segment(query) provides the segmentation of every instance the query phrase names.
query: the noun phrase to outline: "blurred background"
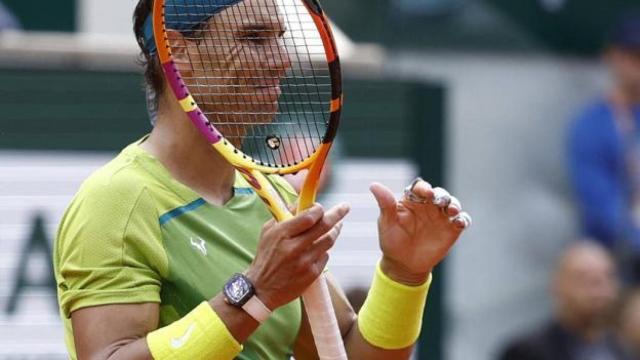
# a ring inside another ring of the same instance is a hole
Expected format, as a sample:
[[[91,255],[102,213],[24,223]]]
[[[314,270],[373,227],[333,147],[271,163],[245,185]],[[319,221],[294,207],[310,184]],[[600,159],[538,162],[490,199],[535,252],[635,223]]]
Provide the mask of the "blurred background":
[[[530,359],[571,359],[575,357],[523,357],[528,345],[553,338],[572,339],[566,353],[588,354],[579,359],[632,359],[633,341],[640,348],[638,337],[622,335],[639,333],[640,304],[624,251],[635,251],[630,231],[619,230],[610,238],[588,226],[598,222],[584,206],[617,206],[618,217],[608,223],[615,229],[633,227],[634,189],[627,151],[635,154],[635,127],[616,136],[615,118],[640,121],[637,98],[629,94],[614,107],[605,103],[634,72],[612,72],[611,45],[631,54],[625,65],[640,67],[640,33],[632,26],[618,38],[610,34],[633,9],[634,0],[323,0],[323,5],[338,29],[345,80],[345,109],[330,184],[322,198],[326,204],[349,200],[354,208],[329,263],[340,283],[357,298],[369,284],[379,253],[376,236],[376,204],[367,189],[372,180],[383,182],[398,192],[417,175],[456,194],[474,218],[474,227],[467,232],[438,271],[430,296],[417,358],[439,360]],[[58,315],[51,264],[51,247],[60,217],[82,180],[130,143],[150,131],[131,21],[135,0],[0,0],[0,359],[64,359],[66,354]],[[611,118],[612,140],[590,153],[572,135],[572,128],[595,103]],[[604,169],[612,169],[624,190],[616,194],[608,182],[583,183],[602,174],[578,163],[591,155]],[[570,245],[587,236],[606,246],[614,261],[596,245]],[[571,313],[582,302],[601,306]],[[544,332],[550,322],[561,334]],[[588,196],[596,191],[607,204]]]

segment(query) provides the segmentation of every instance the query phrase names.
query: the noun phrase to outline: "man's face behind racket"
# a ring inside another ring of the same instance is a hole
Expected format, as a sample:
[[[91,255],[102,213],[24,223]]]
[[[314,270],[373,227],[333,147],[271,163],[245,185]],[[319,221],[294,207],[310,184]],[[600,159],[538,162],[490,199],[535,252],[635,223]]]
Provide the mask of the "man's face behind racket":
[[[166,27],[168,44],[176,67],[186,86],[185,90],[191,95],[210,124],[238,149],[259,164],[273,168],[291,167],[311,158],[321,146],[329,129],[331,114],[338,100],[332,98],[334,87],[332,81],[338,77],[331,74],[323,41],[315,21],[303,0],[174,0],[166,3],[165,10],[172,14]],[[172,30],[171,26],[177,22],[181,30]]]
[[[241,138],[247,134],[249,125],[267,125],[273,121],[278,111],[278,101],[282,93],[281,80],[291,67],[291,60],[284,44],[285,22],[280,9],[275,0],[244,0],[210,17],[207,22],[197,25],[193,31],[181,34],[174,31],[169,32],[173,49],[173,55],[187,85],[200,107],[226,138]]]

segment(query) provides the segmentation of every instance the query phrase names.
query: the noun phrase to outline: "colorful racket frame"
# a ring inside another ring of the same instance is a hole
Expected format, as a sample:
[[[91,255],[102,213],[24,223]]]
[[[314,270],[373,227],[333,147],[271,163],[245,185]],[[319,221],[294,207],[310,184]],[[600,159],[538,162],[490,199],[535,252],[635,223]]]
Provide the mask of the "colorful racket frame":
[[[274,166],[255,160],[227,141],[224,137],[207,118],[190,93],[172,58],[171,49],[164,24],[165,0],[154,0],[153,17],[154,33],[160,61],[168,83],[189,119],[216,150],[232,164],[252,186],[278,221],[284,221],[293,217],[281,196],[274,188],[264,174],[293,174],[305,169],[309,171],[299,195],[297,212],[301,212],[314,204],[322,170],[337,132],[343,102],[341,69],[336,45],[328,19],[317,0],[295,0],[302,1],[309,12],[319,33],[323,43],[331,81],[331,98],[327,128],[321,143],[312,155],[298,163],[291,166]],[[320,359],[343,360],[347,359],[325,278],[321,276],[310,287],[303,296]]]
[[[331,98],[327,130],[319,147],[312,155],[298,163],[288,167],[283,166],[279,167],[270,165],[254,159],[244,153],[229,142],[224,137],[207,118],[190,93],[173,60],[163,20],[165,0],[158,0],[154,2],[153,16],[154,32],[160,61],[167,80],[182,108],[199,131],[221,155],[225,157],[249,182],[264,201],[275,218],[279,221],[287,220],[291,215],[285,203],[262,174],[294,174],[305,169],[309,171],[299,195],[298,211],[304,210],[312,206],[315,200],[320,177],[324,163],[330,150],[338,128],[343,101],[341,68],[336,45],[328,19],[317,0],[296,0],[302,1],[312,17],[323,43],[331,81]]]

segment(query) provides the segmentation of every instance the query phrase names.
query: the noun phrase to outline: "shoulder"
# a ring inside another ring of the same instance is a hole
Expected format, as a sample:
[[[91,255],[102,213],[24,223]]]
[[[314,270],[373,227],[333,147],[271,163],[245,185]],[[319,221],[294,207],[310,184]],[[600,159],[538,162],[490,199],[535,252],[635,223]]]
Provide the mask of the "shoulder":
[[[140,202],[145,200],[150,201],[148,194],[149,176],[140,166],[130,154],[123,152],[110,162],[95,172],[84,181],[74,199],[72,205],[76,204],[80,205],[86,210],[102,213],[107,212],[114,214],[126,214]]]
[[[126,234],[135,228],[143,228],[148,231],[156,232],[155,228],[159,228],[158,221],[158,212],[153,199],[148,190],[149,184],[148,176],[127,152],[123,151],[120,155],[94,173],[84,181],[65,213],[58,229],[57,245],[65,248],[79,246],[88,243],[99,242],[101,246],[121,247]]]
[[[126,150],[96,172],[84,181],[65,213],[58,228],[54,250],[54,261],[61,272],[68,276],[68,269],[92,268],[99,269],[123,269],[132,264],[136,267],[143,263],[149,263],[161,273],[166,272],[166,257],[162,245],[162,239],[156,202],[149,187],[153,186],[148,174],[140,166]]]

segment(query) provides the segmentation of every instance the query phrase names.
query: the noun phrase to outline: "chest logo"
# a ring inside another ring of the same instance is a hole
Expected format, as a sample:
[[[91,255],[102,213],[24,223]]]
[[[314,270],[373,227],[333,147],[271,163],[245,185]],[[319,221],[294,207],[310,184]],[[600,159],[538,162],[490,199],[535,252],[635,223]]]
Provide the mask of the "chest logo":
[[[189,339],[195,327],[195,323],[192,323],[189,327],[181,337],[172,338],[171,340],[171,344],[172,348],[177,349],[178,349],[184,346]]]
[[[207,256],[208,252],[207,251],[206,244],[204,240],[198,237],[194,239],[193,236],[190,240],[191,245],[197,250],[201,252],[204,256]]]

